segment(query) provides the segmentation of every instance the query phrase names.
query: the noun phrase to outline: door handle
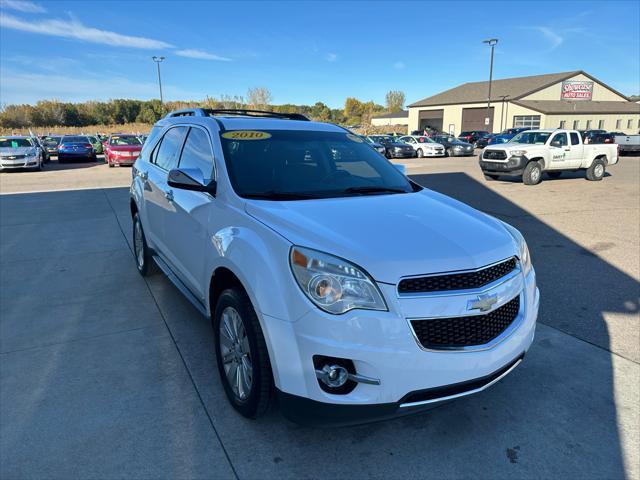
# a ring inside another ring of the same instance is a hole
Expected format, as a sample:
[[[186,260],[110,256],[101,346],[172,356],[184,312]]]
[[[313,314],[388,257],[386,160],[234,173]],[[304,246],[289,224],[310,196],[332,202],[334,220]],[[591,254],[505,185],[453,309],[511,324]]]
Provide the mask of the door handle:
[[[564,148],[565,151],[569,151],[572,149],[568,148]]]
[[[164,195],[166,199],[170,202],[173,202],[174,198],[172,189],[167,191],[165,191]]]

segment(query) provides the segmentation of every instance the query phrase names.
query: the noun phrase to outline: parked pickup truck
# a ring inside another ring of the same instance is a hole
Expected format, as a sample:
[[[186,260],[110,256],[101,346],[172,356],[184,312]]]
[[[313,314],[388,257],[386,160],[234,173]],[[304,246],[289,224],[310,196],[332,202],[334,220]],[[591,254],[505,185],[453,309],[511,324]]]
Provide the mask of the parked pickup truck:
[[[550,129],[548,130],[529,130],[518,134],[508,143],[498,146],[492,146],[484,149],[479,158],[480,166],[486,178],[495,180],[502,176],[521,176],[525,185],[535,185],[541,182],[544,171],[552,178],[557,178],[564,171],[586,170],[586,178],[594,182],[604,178],[606,166],[618,163],[618,146],[613,144],[595,144],[584,145],[579,132],[575,130]]]
[[[640,135],[616,135],[614,140],[617,145],[619,145],[619,153],[640,152]]]

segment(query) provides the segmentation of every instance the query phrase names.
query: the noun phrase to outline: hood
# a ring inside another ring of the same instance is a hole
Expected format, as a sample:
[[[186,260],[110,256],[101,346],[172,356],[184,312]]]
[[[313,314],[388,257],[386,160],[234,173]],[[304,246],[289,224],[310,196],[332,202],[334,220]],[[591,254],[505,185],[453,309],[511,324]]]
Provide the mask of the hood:
[[[130,145],[118,146],[108,145],[108,149],[112,151],[139,151],[142,149],[142,145]]]
[[[0,148],[0,152],[3,156],[20,155],[25,155],[29,153],[35,152],[36,148],[37,147],[26,147],[8,148],[4,147],[6,148]]]
[[[362,267],[377,281],[395,284],[403,276],[479,268],[516,254],[515,241],[499,221],[449,197],[425,189],[419,192],[409,194],[373,195],[327,199],[294,201],[248,200],[245,208],[248,214],[270,227],[294,244],[314,249],[344,258]]]

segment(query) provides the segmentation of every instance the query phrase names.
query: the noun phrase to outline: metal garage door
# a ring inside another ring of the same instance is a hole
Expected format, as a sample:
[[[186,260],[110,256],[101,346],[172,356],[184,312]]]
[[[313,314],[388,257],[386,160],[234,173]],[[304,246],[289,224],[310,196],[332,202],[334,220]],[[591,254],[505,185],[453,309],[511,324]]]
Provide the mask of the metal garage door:
[[[494,107],[490,107],[490,124],[485,126],[485,118],[487,115],[487,110],[485,106],[480,108],[463,108],[462,113],[462,126],[461,131],[467,131],[482,130],[492,132],[493,130],[493,125]]]
[[[438,110],[428,110],[419,112],[419,130],[424,130],[427,126],[442,132],[443,122],[443,117],[444,109]]]

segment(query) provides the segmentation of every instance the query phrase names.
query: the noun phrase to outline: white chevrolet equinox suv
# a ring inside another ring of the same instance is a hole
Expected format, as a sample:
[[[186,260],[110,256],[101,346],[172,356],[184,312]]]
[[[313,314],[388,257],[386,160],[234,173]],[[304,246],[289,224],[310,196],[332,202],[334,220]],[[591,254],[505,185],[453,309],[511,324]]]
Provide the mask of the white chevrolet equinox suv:
[[[453,199],[415,184],[358,136],[334,124],[312,122],[302,115],[244,110],[191,110],[174,111],[155,125],[133,167],[130,205],[133,222],[133,244],[138,271],[145,276],[158,266],[201,313],[211,318],[217,366],[224,389],[233,407],[246,417],[258,417],[276,397],[284,416],[299,423],[329,425],[354,424],[421,411],[441,402],[484,390],[511,372],[522,360],[533,340],[539,303],[535,274],[524,238],[515,228]]]

